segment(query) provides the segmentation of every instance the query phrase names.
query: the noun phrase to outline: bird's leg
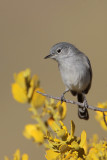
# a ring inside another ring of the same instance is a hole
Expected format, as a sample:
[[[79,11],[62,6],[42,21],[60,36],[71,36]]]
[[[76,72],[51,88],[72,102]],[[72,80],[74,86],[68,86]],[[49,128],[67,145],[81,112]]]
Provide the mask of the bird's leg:
[[[61,96],[61,105],[64,100],[64,97],[65,93],[69,91],[68,87],[63,93]]]
[[[82,93],[84,101],[83,101],[85,108],[88,108],[88,103],[86,97],[84,93]]]

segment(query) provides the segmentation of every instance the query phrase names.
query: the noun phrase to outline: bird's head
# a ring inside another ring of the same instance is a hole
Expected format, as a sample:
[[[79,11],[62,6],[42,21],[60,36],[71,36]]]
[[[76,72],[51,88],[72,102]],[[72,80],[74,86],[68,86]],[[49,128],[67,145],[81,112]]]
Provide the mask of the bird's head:
[[[56,59],[54,60],[58,61],[63,58],[68,58],[70,54],[71,56],[72,52],[72,47],[75,47],[71,44],[66,42],[61,42],[56,44],[51,48],[50,53],[49,55],[45,57],[45,59],[49,58]]]

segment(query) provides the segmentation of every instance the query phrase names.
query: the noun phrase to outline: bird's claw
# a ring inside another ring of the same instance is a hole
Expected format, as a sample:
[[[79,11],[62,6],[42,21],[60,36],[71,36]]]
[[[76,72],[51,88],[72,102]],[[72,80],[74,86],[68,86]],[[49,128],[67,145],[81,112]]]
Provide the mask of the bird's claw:
[[[61,95],[61,105],[65,99],[64,96],[65,95]]]
[[[84,102],[84,107],[87,108],[88,108],[88,104],[86,99],[85,98],[83,104]]]

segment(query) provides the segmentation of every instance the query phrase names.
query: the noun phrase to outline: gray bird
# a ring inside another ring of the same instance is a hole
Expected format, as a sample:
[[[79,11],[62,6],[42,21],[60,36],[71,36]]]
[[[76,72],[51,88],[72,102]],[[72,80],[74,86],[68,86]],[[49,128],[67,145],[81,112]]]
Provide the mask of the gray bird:
[[[46,58],[44,59],[51,58],[57,61],[58,62],[58,66],[61,74],[62,79],[66,87],[66,89],[62,95],[61,98],[62,102],[64,98],[64,94],[69,91],[71,92],[73,96],[75,96],[77,95],[78,102],[84,103],[85,104],[84,107],[78,106],[78,114],[79,118],[87,120],[89,119],[89,116],[87,108],[88,106],[85,96],[85,94],[87,94],[91,86],[92,78],[92,71],[90,62],[87,56],[79,50],[73,45],[69,43],[65,42],[61,42],[56,44],[51,48],[50,53],[49,55],[45,57]]]

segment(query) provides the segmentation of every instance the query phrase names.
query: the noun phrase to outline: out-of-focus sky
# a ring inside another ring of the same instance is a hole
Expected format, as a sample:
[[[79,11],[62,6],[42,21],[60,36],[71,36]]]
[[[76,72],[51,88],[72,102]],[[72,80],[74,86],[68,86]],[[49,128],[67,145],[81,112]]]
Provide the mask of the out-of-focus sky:
[[[43,60],[44,56],[48,55],[50,49],[52,45],[58,42],[64,41],[69,42],[73,44],[82,51],[88,56],[91,62],[93,70],[93,81],[91,89],[87,96],[88,104],[96,106],[98,102],[102,102],[107,101],[107,0],[60,0],[1,0],[0,3],[0,73],[1,77],[0,90],[1,94],[0,103],[0,159],[3,159],[4,155],[11,156],[17,148],[20,148],[22,152],[27,152],[32,160],[37,159],[45,160],[44,155],[45,152],[43,147],[39,146],[31,141],[24,138],[22,134],[25,125],[29,123],[34,123],[28,110],[29,105],[23,105],[16,102],[13,98],[11,92],[11,85],[13,81],[13,73],[29,68],[32,70],[32,74],[38,74],[41,81],[41,85],[47,93],[53,95],[60,96],[65,88],[60,76],[57,65],[58,64],[51,60]],[[66,119],[64,122],[68,127],[68,130],[70,130],[70,120],[73,120],[76,125],[75,135],[80,136],[83,129],[86,130],[88,138],[92,137],[93,133],[97,133],[101,138],[106,137],[107,133],[104,131],[102,129],[94,117],[96,112],[92,111],[89,111],[90,115],[90,119],[88,121],[84,121],[79,119],[77,113],[77,106],[72,107],[71,104],[67,105],[68,111]],[[74,97],[67,93],[66,98],[76,100]]]

